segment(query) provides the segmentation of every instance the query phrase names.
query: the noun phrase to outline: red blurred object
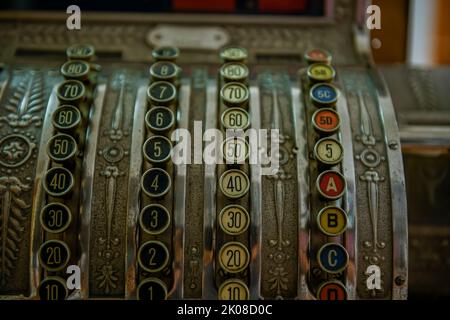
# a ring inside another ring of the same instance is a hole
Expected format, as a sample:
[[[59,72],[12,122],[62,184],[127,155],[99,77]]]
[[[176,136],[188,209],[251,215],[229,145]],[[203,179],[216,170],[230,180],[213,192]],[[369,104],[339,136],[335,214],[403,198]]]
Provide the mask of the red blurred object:
[[[172,4],[175,10],[197,11],[218,12],[234,12],[236,8],[236,0],[222,0],[218,1],[206,0],[173,0]]]
[[[262,12],[297,12],[304,11],[306,7],[307,0],[258,0],[259,11]]]

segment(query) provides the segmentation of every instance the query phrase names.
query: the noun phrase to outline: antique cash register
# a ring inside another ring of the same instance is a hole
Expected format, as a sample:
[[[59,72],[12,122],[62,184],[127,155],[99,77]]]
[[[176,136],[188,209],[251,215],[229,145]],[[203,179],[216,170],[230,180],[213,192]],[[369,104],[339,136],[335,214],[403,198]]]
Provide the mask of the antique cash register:
[[[128,10],[110,5],[117,12],[85,11],[81,3],[81,30],[68,30],[66,4],[38,10],[0,12],[0,295],[2,299],[216,299],[229,300],[262,299],[332,300],[357,299],[407,299],[408,290],[408,215],[417,212],[424,177],[417,177],[425,161],[435,180],[441,179],[428,155],[438,156],[443,167],[448,168],[447,138],[435,139],[427,128],[441,121],[438,130],[445,132],[450,119],[436,97],[433,112],[422,110],[413,95],[421,95],[426,105],[428,92],[420,86],[424,73],[401,67],[377,69],[372,60],[365,18],[367,2],[345,0],[297,1],[283,9],[283,1],[221,1],[219,8],[200,1],[163,1],[151,8],[131,2]],[[423,250],[435,250],[439,256],[444,249],[423,247],[422,234],[439,243],[450,236],[443,227],[439,234],[427,233],[417,213],[411,229],[420,247],[415,272],[428,273]],[[448,79],[448,73],[430,72],[426,81],[448,96],[439,79]],[[250,133],[269,132],[266,146],[254,142]],[[278,166],[270,172],[271,162],[255,161],[253,155],[267,154]],[[214,148],[220,152],[214,161],[204,161]],[[431,201],[441,203],[436,192]],[[413,181],[410,190],[404,179]]]

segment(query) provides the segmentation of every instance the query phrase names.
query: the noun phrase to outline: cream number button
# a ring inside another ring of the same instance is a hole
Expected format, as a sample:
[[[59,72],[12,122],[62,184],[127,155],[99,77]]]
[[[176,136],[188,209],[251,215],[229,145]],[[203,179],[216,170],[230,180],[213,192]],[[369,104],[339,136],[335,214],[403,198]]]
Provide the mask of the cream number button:
[[[248,192],[250,184],[248,176],[243,171],[235,169],[231,169],[224,172],[221,176],[219,180],[219,186],[222,192],[226,197],[235,199],[244,196]]]
[[[314,150],[314,154],[317,160],[324,164],[329,165],[335,165],[339,163],[342,159],[343,155],[343,149],[340,143],[336,140],[332,138],[323,138],[316,143]]]
[[[218,296],[219,300],[249,300],[249,290],[246,284],[242,280],[236,279],[230,279],[223,282],[219,288],[218,292]]]
[[[250,255],[248,250],[242,243],[238,242],[228,242],[222,246],[219,252],[219,261],[220,265],[226,272],[233,273],[238,273],[246,269],[249,263],[250,259]]]
[[[226,233],[230,235],[237,235],[241,234],[246,231],[248,227],[250,222],[250,218],[249,214],[245,208],[239,205],[229,205],[222,209],[219,215],[219,224],[222,230]]]
[[[233,106],[246,107],[247,102],[249,97],[249,93],[247,87],[243,84],[236,82],[229,82],[222,87],[220,94],[223,101],[227,106]]]

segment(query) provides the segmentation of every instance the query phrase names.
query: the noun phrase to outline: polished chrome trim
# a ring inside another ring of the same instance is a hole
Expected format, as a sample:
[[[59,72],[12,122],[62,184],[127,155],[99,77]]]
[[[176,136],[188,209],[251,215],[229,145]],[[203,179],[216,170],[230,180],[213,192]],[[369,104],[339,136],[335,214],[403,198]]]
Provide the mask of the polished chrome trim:
[[[216,209],[216,190],[217,186],[216,171],[216,164],[205,164],[204,168],[205,172],[204,181],[204,212],[203,235],[204,247],[203,258],[202,299],[217,299],[217,292],[215,284],[214,263],[215,231]],[[217,118],[218,108],[217,85],[215,80],[208,80],[207,84],[206,101],[206,117],[205,130],[210,129],[217,129]]]
[[[59,104],[56,93],[56,89],[57,85],[55,85],[49,98],[48,102],[42,127],[43,129],[40,142],[39,151],[36,164],[36,170],[34,184],[33,204],[32,211],[33,216],[31,222],[31,232],[30,237],[31,241],[30,246],[30,291],[30,297],[37,297],[37,291],[40,281],[40,271],[38,255],[39,248],[42,241],[43,233],[40,226],[39,217],[41,211],[44,204],[45,191],[44,191],[42,182],[48,167],[50,160],[46,151],[46,147],[47,142],[53,134],[52,116],[54,111]]]
[[[184,271],[184,258],[185,236],[185,219],[186,195],[187,165],[183,163],[175,166],[174,188],[173,233],[173,265],[174,279],[173,286],[168,295],[169,299],[183,299]],[[187,81],[181,85],[179,92],[179,104],[177,112],[177,119],[179,119],[177,128],[188,129],[189,119],[189,113],[191,90],[190,81]]]
[[[310,208],[309,187],[310,183],[307,135],[305,107],[301,90],[296,87],[291,87],[291,97],[294,119],[296,149],[297,165],[298,201],[298,282],[297,299],[304,300],[310,300],[314,298],[308,287],[307,280],[310,266],[309,261],[310,225]]]
[[[136,284],[137,276],[136,272],[137,262],[136,256],[137,252],[137,235],[138,219],[140,211],[140,184],[143,158],[142,151],[142,147],[145,135],[145,125],[144,121],[147,108],[147,86],[143,85],[138,88],[134,110],[131,148],[130,149],[130,168],[129,175],[127,205],[128,211],[127,215],[126,246],[125,277],[125,299],[136,299]]]
[[[262,226],[262,214],[261,216],[262,198],[261,166],[259,162],[250,166],[251,183],[250,192],[251,209],[250,210],[250,247],[251,251],[250,274],[250,286],[249,284],[250,300],[262,299],[261,290],[261,250],[262,236],[261,232]],[[260,95],[259,88],[253,84],[250,88],[250,108],[251,128],[257,130],[261,129],[260,102]]]
[[[86,142],[84,154],[84,160],[82,165],[81,190],[81,203],[80,210],[81,224],[79,232],[79,236],[81,251],[79,266],[82,271],[81,284],[81,298],[85,299],[89,298],[89,257],[90,231],[94,226],[91,225],[91,216],[93,183],[95,171],[95,162],[100,124],[106,91],[106,84],[101,84],[96,87],[95,98],[89,114],[89,125],[86,134]]]
[[[346,278],[347,298],[353,301],[356,297],[357,275],[357,240],[356,217],[357,208],[356,203],[356,181],[354,157],[350,115],[346,97],[343,93],[339,97],[336,108],[340,118],[340,132],[339,137],[344,150],[343,160],[341,166],[343,174],[347,181],[347,189],[341,201],[343,208],[347,215],[347,228],[344,235],[344,245],[349,258],[346,270]]]
[[[399,132],[395,114],[391,98],[386,84],[378,71],[371,69],[369,71],[377,90],[377,94],[379,111],[384,132],[384,137],[385,141],[389,171],[389,177],[392,207],[392,230],[393,264],[392,299],[396,300],[403,299],[407,299],[408,279],[408,232],[407,209],[405,182]]]

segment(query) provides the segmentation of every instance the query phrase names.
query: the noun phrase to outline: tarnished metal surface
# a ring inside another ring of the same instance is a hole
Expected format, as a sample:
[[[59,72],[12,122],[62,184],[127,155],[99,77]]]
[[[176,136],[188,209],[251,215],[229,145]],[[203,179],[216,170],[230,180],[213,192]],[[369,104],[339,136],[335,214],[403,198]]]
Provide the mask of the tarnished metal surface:
[[[281,24],[268,17],[260,20],[221,16],[203,23],[168,15],[143,15],[139,22],[126,15],[87,14],[81,32],[67,32],[62,15],[50,14],[45,22],[32,15],[14,16],[13,12],[0,14],[0,58],[2,62],[0,75],[0,297],[5,298],[38,298],[39,282],[48,276],[67,277],[64,271],[46,272],[38,260],[38,251],[44,240],[61,238],[68,242],[72,254],[70,263],[82,267],[82,288],[71,292],[71,298],[138,298],[138,287],[149,279],[166,286],[167,299],[216,299],[223,282],[240,279],[247,286],[251,299],[315,299],[323,282],[337,279],[345,285],[348,299],[405,299],[408,287],[412,296],[449,295],[450,289],[433,275],[446,273],[449,234],[448,207],[450,125],[448,69],[425,70],[400,67],[381,67],[387,86],[371,66],[367,66],[364,54],[354,46],[354,1],[340,0],[326,17],[313,21],[307,19],[287,20]],[[187,128],[191,135],[190,152],[203,151],[206,143],[201,135],[207,129],[223,130],[221,114],[230,108],[222,102],[221,89],[226,81],[220,73],[219,49],[226,43],[247,48],[249,76],[238,80],[248,87],[250,128],[280,129],[280,170],[272,175],[263,175],[260,165],[248,164],[233,167],[196,162],[185,165],[159,164],[172,178],[171,190],[161,199],[148,198],[141,188],[142,173],[153,166],[143,154],[144,141],[155,135],[146,125],[145,114],[156,105],[147,96],[148,85],[156,80],[148,71],[153,62],[150,49],[163,44],[180,46],[177,75],[171,81],[177,89],[177,98],[168,105],[175,114],[175,128]],[[87,132],[87,139],[75,166],[66,163],[61,165],[73,169],[77,179],[74,197],[61,197],[80,221],[62,235],[51,235],[40,226],[40,210],[50,199],[42,186],[45,172],[51,163],[46,152],[47,141],[53,134],[52,115],[59,105],[54,86],[63,80],[57,69],[65,62],[65,48],[77,42],[94,44],[100,66],[90,65],[99,75],[97,84],[86,110],[92,109],[78,133]],[[325,201],[316,188],[316,178],[324,169],[315,152],[315,144],[321,137],[312,124],[312,115],[318,108],[311,100],[302,54],[311,47],[331,51],[337,76],[334,82],[339,94],[336,110],[341,122],[339,131],[330,135],[342,144],[342,161],[334,167],[346,178],[346,191],[341,199]],[[243,234],[231,235],[220,230],[218,216],[227,204],[240,204],[249,212],[250,226]],[[168,265],[156,272],[143,270],[138,262],[139,251],[144,242],[159,240],[169,249]],[[330,204],[340,206],[347,214],[347,229],[337,237],[324,234],[316,223],[319,210]],[[162,234],[150,235],[140,224],[140,213],[144,206],[156,203],[166,206],[170,215],[170,226]],[[249,250],[249,267],[235,275],[225,271],[218,258],[222,245],[239,242]],[[219,186],[220,175],[230,168],[243,170],[249,177],[250,191],[238,200],[229,200]],[[345,270],[332,274],[324,271],[316,256],[325,243],[340,243],[349,256]],[[367,289],[368,269],[371,265],[381,269],[381,289]]]

